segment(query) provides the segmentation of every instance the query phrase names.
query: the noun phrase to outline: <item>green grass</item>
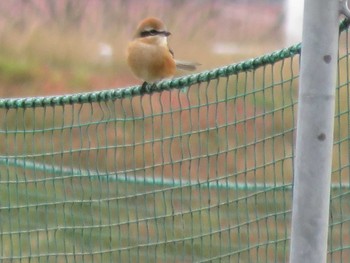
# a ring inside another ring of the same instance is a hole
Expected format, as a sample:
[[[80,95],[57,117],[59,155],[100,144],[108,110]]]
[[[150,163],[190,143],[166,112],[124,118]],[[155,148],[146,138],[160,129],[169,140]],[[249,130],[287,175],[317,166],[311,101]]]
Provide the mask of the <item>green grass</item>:
[[[275,249],[281,243],[288,243],[287,238],[290,214],[285,208],[290,206],[290,192],[273,191],[260,193],[228,190],[223,191],[209,190],[204,187],[164,188],[147,185],[124,184],[112,181],[104,182],[85,178],[63,179],[42,174],[41,181],[36,173],[36,181],[13,184],[0,184],[2,205],[1,224],[2,257],[32,256],[31,261],[64,262],[72,262],[74,257],[106,262],[110,261],[115,262],[143,259],[154,262],[162,262],[166,259],[177,262],[202,260],[230,253],[230,258],[221,259],[226,262],[240,258],[243,262],[258,258],[263,262],[269,262],[268,258],[275,257],[282,261],[285,257],[284,251]],[[30,180],[34,174],[27,173],[24,180]],[[11,170],[8,174],[10,180],[15,178]],[[272,215],[279,211],[281,215]],[[251,245],[251,250],[245,250]],[[261,248],[254,248],[257,244]]]

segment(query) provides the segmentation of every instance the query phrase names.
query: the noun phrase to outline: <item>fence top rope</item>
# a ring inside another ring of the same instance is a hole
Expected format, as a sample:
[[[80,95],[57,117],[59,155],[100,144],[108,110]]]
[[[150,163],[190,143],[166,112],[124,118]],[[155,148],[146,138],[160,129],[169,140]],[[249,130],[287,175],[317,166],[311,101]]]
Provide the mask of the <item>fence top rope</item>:
[[[18,98],[14,98],[0,99],[0,108],[10,109],[23,108],[28,108],[69,105],[79,103],[88,103],[127,98],[130,97],[173,89],[173,88],[180,89],[184,87],[212,80],[221,77],[225,77],[247,71],[251,71],[268,64],[272,64],[300,53],[301,49],[301,45],[300,43],[287,48],[283,49],[245,61],[214,69],[195,74],[185,76],[159,82],[155,85],[150,85],[146,86],[146,89],[142,89],[141,86],[134,86],[126,88],[113,89],[95,92],[90,92],[57,96]]]
[[[251,71],[266,65],[275,63],[287,58],[289,58],[301,53],[301,42],[292,46],[264,55],[241,62],[232,64],[203,72],[163,81],[160,82],[155,85],[148,85],[145,90],[140,87],[142,86],[134,86],[126,88],[113,89],[94,92],[90,92],[57,96],[36,97],[22,98],[10,98],[0,99],[0,108],[9,109],[24,108],[28,108],[69,105],[78,103],[88,103],[127,98],[139,95],[148,94],[155,92],[160,92],[164,90],[169,90],[174,88],[179,89],[188,86],[212,80],[221,77],[225,77],[247,71]],[[350,24],[350,20],[344,19],[340,24],[339,28],[341,32],[347,29]]]

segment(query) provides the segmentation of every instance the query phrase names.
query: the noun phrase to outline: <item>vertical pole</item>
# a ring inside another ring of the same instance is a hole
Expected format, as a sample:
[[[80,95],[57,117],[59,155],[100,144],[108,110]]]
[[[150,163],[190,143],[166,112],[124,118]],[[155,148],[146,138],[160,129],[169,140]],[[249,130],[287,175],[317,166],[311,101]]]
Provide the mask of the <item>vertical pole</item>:
[[[338,12],[339,0],[306,0],[304,5],[303,34],[301,57],[301,65],[297,129],[294,186],[293,197],[292,220],[290,262],[295,263],[305,262],[312,263],[325,263],[327,259],[327,239],[329,215],[329,208],[332,156],[335,98],[338,40],[338,26],[339,16]]]

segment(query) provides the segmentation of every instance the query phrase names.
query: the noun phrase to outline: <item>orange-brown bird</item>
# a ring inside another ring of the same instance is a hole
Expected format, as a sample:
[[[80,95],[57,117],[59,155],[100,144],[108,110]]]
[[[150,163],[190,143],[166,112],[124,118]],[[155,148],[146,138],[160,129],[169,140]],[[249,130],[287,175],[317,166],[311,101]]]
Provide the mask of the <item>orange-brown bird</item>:
[[[148,83],[154,83],[160,80],[173,77],[177,68],[179,69],[193,71],[200,64],[190,62],[175,60],[174,58],[174,54],[168,45],[167,37],[171,34],[166,28],[163,22],[157,18],[153,17],[149,17],[141,21],[137,27],[134,39],[129,44],[127,50],[127,61],[132,71],[137,77],[145,82],[143,86]]]

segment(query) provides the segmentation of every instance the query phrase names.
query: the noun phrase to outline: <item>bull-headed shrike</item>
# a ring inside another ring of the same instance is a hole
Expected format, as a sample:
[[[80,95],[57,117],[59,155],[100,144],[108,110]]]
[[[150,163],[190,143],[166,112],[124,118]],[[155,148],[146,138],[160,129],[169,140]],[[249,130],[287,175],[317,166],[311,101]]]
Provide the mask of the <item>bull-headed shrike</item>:
[[[134,74],[140,79],[144,81],[143,88],[149,83],[152,84],[163,79],[171,78],[175,75],[176,69],[194,71],[199,64],[197,63],[175,60],[174,58],[174,54],[170,48],[169,49],[167,38],[171,33],[167,31],[163,22],[155,17],[150,17],[141,21],[137,27],[134,39],[129,44],[127,50],[127,61]]]

